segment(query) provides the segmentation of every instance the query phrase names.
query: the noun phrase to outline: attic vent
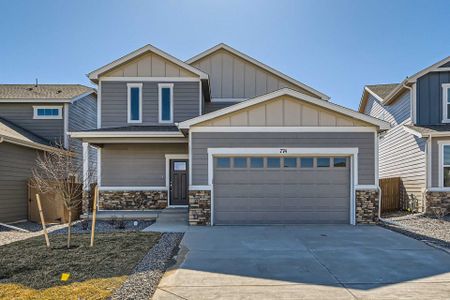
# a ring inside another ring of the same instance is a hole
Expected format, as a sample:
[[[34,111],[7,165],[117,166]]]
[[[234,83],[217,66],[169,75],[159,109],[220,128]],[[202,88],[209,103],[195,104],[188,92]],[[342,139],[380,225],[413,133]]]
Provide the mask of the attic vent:
[[[62,92],[62,90],[58,90],[57,93],[58,94]]]
[[[34,89],[31,87],[26,89],[29,91],[32,91]]]

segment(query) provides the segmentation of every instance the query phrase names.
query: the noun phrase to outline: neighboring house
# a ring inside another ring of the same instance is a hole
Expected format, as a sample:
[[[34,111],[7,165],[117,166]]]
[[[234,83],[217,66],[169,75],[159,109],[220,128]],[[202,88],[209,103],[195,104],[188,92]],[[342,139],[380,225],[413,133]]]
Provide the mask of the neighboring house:
[[[360,112],[390,122],[393,127],[380,137],[379,144],[379,166],[380,178],[387,178],[400,177],[402,185],[401,204],[403,209],[410,209],[414,211],[422,211],[430,207],[445,207],[450,208],[450,170],[447,166],[450,160],[450,56],[407,78],[402,83],[374,85],[368,85],[364,89],[359,109]]]
[[[88,74],[90,80],[98,85],[98,128],[94,130],[72,132],[71,136],[98,148],[98,181],[100,196],[98,205],[100,210],[119,210],[160,209],[179,206],[189,207],[189,224],[284,224],[307,223],[372,223],[378,217],[377,133],[389,129],[389,123],[329,102],[326,95],[265,65],[250,57],[224,44],[220,44],[184,62],[150,45],[143,47]],[[84,211],[89,207],[85,200]]]
[[[81,163],[82,155],[81,141],[69,138],[67,132],[71,130],[83,130],[96,127],[97,112],[96,90],[82,85],[48,84],[33,85],[19,84],[0,84],[0,206],[0,222],[10,222],[27,219],[28,198],[27,193],[27,184],[37,156],[41,151],[54,150],[62,146],[76,153],[76,157]],[[96,163],[96,151],[93,147],[90,151],[92,165]]]

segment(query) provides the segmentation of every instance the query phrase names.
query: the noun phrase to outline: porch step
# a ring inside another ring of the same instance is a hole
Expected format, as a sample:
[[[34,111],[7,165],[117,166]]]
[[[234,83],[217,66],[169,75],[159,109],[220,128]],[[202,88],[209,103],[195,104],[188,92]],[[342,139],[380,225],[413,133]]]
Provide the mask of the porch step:
[[[162,210],[157,219],[155,223],[143,230],[145,231],[164,232],[185,232],[188,227],[188,208],[167,208]]]

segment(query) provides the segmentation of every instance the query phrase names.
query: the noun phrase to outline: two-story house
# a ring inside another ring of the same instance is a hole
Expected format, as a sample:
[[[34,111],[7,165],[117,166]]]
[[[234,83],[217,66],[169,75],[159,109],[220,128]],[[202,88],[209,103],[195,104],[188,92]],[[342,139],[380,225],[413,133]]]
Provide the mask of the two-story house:
[[[427,208],[434,207],[443,207],[450,208],[450,77],[450,56],[407,78],[400,83],[375,85],[368,85],[364,89],[360,104],[359,111],[391,123],[392,128],[382,135],[379,142],[379,166],[380,178],[400,177],[402,185],[401,202],[403,209],[410,209],[414,211],[423,211]]]
[[[190,224],[287,224],[310,223],[373,223],[378,217],[377,134],[389,128],[389,123],[335,104],[324,94],[224,44],[220,44],[186,61],[181,60],[149,44],[88,74],[91,81],[98,85],[98,110],[97,129],[74,132],[70,135],[98,149],[98,163],[99,209],[112,211],[152,209],[181,206],[188,207]],[[84,202],[85,213],[89,206]]]
[[[1,84],[0,90],[0,222],[9,222],[27,219],[28,198],[27,193],[27,184],[38,154],[44,151],[53,151],[61,146],[75,153],[76,157],[81,163],[82,157],[82,146],[80,141],[69,137],[67,133],[74,130],[83,130],[96,127],[97,113],[96,93],[95,89],[81,85],[69,84]],[[96,150],[92,147],[86,150],[90,152],[92,165],[96,160]]]

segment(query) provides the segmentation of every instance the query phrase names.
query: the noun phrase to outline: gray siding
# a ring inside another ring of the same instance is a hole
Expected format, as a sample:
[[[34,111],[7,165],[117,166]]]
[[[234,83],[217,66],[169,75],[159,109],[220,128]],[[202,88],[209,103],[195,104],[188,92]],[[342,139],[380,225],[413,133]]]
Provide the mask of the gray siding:
[[[364,113],[366,114],[382,120],[389,122],[393,125],[397,125],[407,120],[410,116],[410,92],[404,92],[395,102],[390,105],[385,106],[380,103],[381,102],[369,93],[367,104]]]
[[[289,147],[328,147],[332,148],[347,147],[359,147],[359,163],[358,168],[359,180],[359,184],[375,184],[375,172],[374,167],[375,163],[374,152],[374,133],[196,133],[192,133],[192,185],[204,185],[208,184],[208,168],[207,149],[218,147],[274,147],[278,148]]]
[[[106,144],[101,150],[101,186],[165,186],[165,154],[188,154],[188,144]]]
[[[103,128],[112,127],[121,127],[130,125],[127,120],[127,82],[102,82],[101,87],[101,124]],[[200,107],[199,90],[199,82],[174,82],[173,97],[174,105],[173,109],[174,115],[174,122],[180,122],[198,116]],[[143,97],[142,105],[143,113],[142,111],[143,122],[138,124],[133,123],[132,125],[154,125],[158,124],[158,82],[143,82],[143,89],[142,93]]]
[[[95,95],[92,94],[76,101],[70,105],[69,110],[69,132],[71,132],[97,128],[97,104]],[[76,153],[78,159],[81,163],[82,159],[82,144],[81,140],[69,138],[69,149]],[[96,169],[96,163],[97,157],[96,150],[91,147],[89,151],[89,158],[90,166]]]
[[[423,76],[418,79],[416,88],[417,92],[416,102],[417,106],[417,125],[438,125],[442,123],[443,112],[442,111],[443,104],[442,93],[442,83],[450,83],[450,72],[432,72]]]
[[[211,112],[224,108],[228,107],[235,104],[240,103],[241,102],[205,102],[204,107],[204,113],[207,113]]]
[[[446,137],[448,138],[432,138],[431,153],[431,177],[432,187],[439,187],[439,171],[440,167],[439,162],[439,146],[438,141],[449,141],[450,143],[450,138]]]
[[[35,162],[38,151],[36,150],[4,142],[0,144],[0,222],[10,222],[25,219],[27,219],[28,195],[27,182],[31,175],[31,170]]]
[[[405,190],[409,198],[413,195],[418,199],[422,199],[422,190],[426,185],[426,169],[425,148],[426,140],[418,138],[404,130],[400,124],[387,132],[379,142],[379,174],[380,178],[385,178],[400,177]]]
[[[0,103],[0,117],[12,122],[19,126],[32,132],[35,134],[54,142],[62,144],[64,139],[64,119],[33,119],[33,106],[58,105],[62,105],[64,104],[46,103]]]

